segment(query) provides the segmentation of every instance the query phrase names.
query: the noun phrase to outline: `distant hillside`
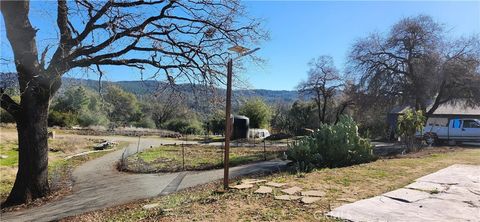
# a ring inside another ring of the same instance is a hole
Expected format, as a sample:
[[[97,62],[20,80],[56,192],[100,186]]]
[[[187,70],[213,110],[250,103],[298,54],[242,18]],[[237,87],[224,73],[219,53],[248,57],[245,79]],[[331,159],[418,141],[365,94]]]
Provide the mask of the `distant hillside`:
[[[233,100],[237,105],[247,99],[255,97],[261,98],[269,104],[282,103],[292,104],[298,97],[298,91],[280,90],[273,90],[257,89],[245,90],[234,90],[233,95]],[[118,81],[116,82],[102,81],[102,85],[109,84],[114,84],[118,85],[127,91],[133,93],[139,97],[150,94],[160,94],[161,90],[167,86],[163,83],[156,81],[149,80],[147,81]],[[224,97],[226,89],[216,88],[214,90],[208,89],[202,86],[193,86],[189,84],[180,84],[175,86],[175,89],[183,93],[192,100],[194,100],[195,94],[202,94],[204,92],[208,91],[208,94],[214,94],[220,97]],[[73,86],[80,85],[90,88],[94,90],[98,90],[98,81],[94,80],[70,78],[64,77],[62,82],[62,86],[60,90],[60,94],[66,89]],[[16,85],[16,81],[15,74],[9,73],[1,73],[0,78],[3,86],[1,87]],[[196,96],[200,98],[205,96]]]

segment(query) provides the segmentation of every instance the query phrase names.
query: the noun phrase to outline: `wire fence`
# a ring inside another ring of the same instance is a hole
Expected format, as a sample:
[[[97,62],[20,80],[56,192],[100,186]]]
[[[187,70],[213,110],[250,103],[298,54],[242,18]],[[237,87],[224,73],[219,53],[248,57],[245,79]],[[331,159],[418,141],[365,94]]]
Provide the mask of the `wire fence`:
[[[144,173],[169,172],[174,172],[190,170],[204,170],[220,168],[223,166],[224,154],[224,143],[220,142],[202,143],[202,141],[194,141],[186,139],[182,142],[178,141],[171,143],[153,147],[147,147],[141,146],[140,137],[136,149],[125,149],[119,164],[119,170],[126,171]],[[258,140],[254,142],[250,140],[248,141],[235,141],[230,144],[230,166],[233,166],[274,159],[280,159],[284,157],[287,147],[286,143],[278,143]]]

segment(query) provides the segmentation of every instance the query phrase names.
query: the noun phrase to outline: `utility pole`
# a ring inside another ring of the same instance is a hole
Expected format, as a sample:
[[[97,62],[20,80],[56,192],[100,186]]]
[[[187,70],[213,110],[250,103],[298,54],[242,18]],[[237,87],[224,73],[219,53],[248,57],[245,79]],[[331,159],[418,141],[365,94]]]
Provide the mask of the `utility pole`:
[[[223,180],[224,190],[226,190],[229,188],[229,155],[230,141],[232,125],[231,118],[231,103],[232,85],[233,65],[233,61],[242,57],[250,54],[260,49],[261,48],[257,48],[252,50],[248,50],[248,49],[241,46],[234,46],[228,50],[234,51],[240,54],[239,56],[233,59],[229,59],[227,63],[227,78],[226,101],[226,106],[225,137],[224,160],[224,182]]]
[[[230,146],[231,128],[231,104],[232,82],[232,78],[233,60],[229,58],[227,65],[227,80],[226,101],[226,119],[225,132],[224,165],[224,190],[228,189],[229,183],[229,150]]]

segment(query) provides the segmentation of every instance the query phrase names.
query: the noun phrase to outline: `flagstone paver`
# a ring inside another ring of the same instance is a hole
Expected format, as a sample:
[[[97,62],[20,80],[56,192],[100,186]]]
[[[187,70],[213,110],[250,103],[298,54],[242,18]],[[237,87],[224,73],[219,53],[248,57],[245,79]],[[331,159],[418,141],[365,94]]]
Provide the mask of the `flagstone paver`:
[[[320,200],[322,198],[318,197],[302,197],[301,202],[308,204],[310,204]]]
[[[302,188],[295,186],[287,189],[281,190],[281,191],[290,195],[292,195],[302,190]]]
[[[302,191],[301,194],[303,196],[307,196],[320,197],[325,196],[325,192],[316,190],[310,190],[308,191]]]
[[[266,182],[268,180],[253,179],[246,179],[242,180],[242,183],[245,184],[254,184]]]
[[[254,192],[254,193],[258,193],[263,194],[272,193],[273,189],[271,187],[263,186],[259,186],[261,187]]]
[[[238,185],[232,186],[232,188],[237,189],[245,189],[252,188],[253,186],[253,184],[247,184],[243,183]]]
[[[275,196],[274,199],[279,200],[297,200],[303,197],[299,196],[291,195],[281,195],[279,196]]]
[[[264,185],[266,185],[278,188],[282,187],[288,184],[286,183],[279,183],[273,182],[269,182]]]

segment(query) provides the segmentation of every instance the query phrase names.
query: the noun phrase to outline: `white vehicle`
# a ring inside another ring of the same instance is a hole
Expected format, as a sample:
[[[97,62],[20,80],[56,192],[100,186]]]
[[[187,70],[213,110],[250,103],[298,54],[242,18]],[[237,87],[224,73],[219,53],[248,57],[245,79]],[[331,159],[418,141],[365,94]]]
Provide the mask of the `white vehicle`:
[[[447,141],[458,142],[480,142],[480,119],[464,118],[455,118],[449,119],[433,118],[428,120],[426,125],[421,133],[417,131],[417,137],[423,137],[428,144],[440,144]]]

